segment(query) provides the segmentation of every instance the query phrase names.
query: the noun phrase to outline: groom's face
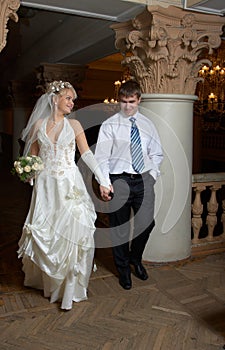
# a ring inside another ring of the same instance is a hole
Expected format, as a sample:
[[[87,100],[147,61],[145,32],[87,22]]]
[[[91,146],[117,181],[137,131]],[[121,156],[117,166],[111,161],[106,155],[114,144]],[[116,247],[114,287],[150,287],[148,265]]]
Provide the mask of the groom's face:
[[[137,112],[139,104],[141,99],[136,96],[138,95],[134,95],[129,97],[121,96],[120,99],[120,106],[122,113],[129,117],[134,115]]]

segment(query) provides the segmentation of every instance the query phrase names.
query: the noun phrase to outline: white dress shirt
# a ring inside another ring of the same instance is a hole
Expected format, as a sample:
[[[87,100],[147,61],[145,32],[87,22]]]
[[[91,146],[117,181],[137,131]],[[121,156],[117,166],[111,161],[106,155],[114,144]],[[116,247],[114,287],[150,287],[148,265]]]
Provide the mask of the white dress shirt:
[[[130,116],[126,116],[121,112],[114,115],[103,122],[100,128],[95,153],[96,160],[100,166],[104,176],[109,180],[109,174],[120,174],[124,172],[132,174],[136,174],[132,166],[132,161],[130,149],[130,141],[131,121],[129,120]],[[161,145],[158,133],[153,123],[146,117],[138,112],[133,116],[136,120],[136,124],[139,129],[141,140],[145,167],[144,168],[143,173],[149,171],[155,180],[160,174],[159,166],[163,158]]]

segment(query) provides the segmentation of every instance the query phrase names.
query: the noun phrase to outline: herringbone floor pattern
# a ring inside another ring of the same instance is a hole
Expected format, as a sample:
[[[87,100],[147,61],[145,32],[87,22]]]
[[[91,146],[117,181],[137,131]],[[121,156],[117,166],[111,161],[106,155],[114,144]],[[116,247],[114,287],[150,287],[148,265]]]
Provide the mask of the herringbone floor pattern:
[[[41,292],[23,287],[23,275],[21,271],[21,263],[16,256],[17,244],[28,207],[30,194],[30,189],[7,174],[1,174],[1,197],[0,247],[0,273],[1,283],[0,306],[0,350],[81,350],[218,350],[222,350],[225,342],[225,254],[220,254],[199,259],[191,259],[187,262],[158,266],[145,263],[150,278],[143,282],[132,276],[133,286],[131,290],[125,291],[119,286],[112,261],[111,251],[106,249],[100,249],[96,251],[96,261],[99,269],[92,274],[89,287],[89,300],[74,305],[73,310],[66,312],[61,311],[58,304],[50,304],[48,300],[43,297]]]

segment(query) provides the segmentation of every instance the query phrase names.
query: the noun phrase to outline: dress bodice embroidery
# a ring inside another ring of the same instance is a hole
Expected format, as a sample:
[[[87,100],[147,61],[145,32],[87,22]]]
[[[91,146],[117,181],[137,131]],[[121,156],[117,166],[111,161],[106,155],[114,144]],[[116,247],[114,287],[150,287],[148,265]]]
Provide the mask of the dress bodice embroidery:
[[[43,122],[39,130],[38,135],[38,141],[40,150],[38,155],[42,158],[45,167],[45,171],[49,173],[53,176],[63,176],[66,169],[75,167],[75,163],[74,159],[76,146],[75,139],[75,133],[68,120],[64,117],[64,124],[56,142],[53,143],[48,136],[46,132],[46,128],[47,120]]]

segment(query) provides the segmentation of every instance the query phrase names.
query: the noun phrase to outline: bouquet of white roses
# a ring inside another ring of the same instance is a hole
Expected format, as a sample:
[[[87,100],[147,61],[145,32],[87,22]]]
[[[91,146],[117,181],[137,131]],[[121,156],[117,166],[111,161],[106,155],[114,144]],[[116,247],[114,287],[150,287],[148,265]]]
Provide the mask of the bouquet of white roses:
[[[44,166],[42,159],[38,156],[33,155],[29,155],[25,157],[22,156],[17,159],[14,163],[14,168],[12,169],[12,173],[13,175],[17,174],[21,181],[25,182],[29,182],[29,180],[32,186],[33,182],[33,179],[36,173],[37,172],[43,170]]]

